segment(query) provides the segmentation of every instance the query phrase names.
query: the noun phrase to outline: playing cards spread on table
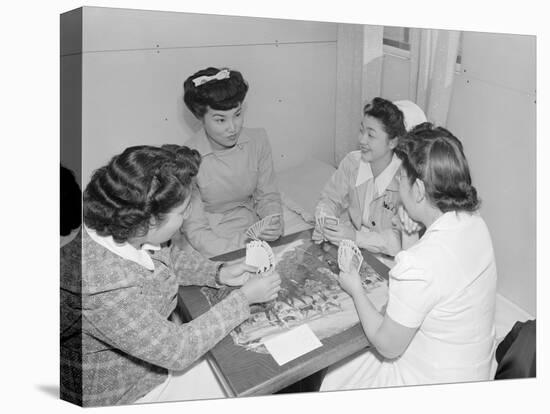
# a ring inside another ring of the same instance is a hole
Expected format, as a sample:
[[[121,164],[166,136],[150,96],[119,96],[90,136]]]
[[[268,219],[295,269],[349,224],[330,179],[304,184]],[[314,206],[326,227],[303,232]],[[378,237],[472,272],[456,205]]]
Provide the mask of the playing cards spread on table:
[[[272,250],[268,243],[264,241],[257,240],[253,240],[246,245],[246,258],[245,263],[249,265],[258,267],[257,273],[262,273],[266,272],[274,267],[274,255]]]
[[[279,222],[281,218],[281,214],[273,214],[267,216],[250,226],[245,233],[247,237],[253,240],[259,240],[259,237],[263,230],[265,228],[270,225],[275,224]]]
[[[350,240],[342,240],[339,245],[338,252],[338,264],[341,271],[349,273],[354,272],[358,273],[362,263],[363,257],[360,250],[354,242]]]

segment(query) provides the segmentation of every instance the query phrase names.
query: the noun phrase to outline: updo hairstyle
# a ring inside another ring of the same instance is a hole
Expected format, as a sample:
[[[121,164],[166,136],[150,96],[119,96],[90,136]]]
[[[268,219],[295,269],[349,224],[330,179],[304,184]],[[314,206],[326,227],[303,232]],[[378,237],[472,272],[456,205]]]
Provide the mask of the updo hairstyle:
[[[167,213],[184,202],[191,193],[194,183],[193,177],[197,175],[201,159],[198,151],[184,147],[165,149],[152,146],[136,146],[127,148],[120,154],[113,157],[107,165],[95,171],[85,190],[83,198],[84,207],[83,214],[85,224],[102,236],[112,236],[116,242],[122,243],[133,237],[144,236],[148,232],[152,217],[160,224]]]
[[[229,110],[235,108],[244,101],[246,95],[248,90],[248,85],[240,72],[223,68],[219,69],[214,67],[210,67],[199,71],[187,78],[184,84],[184,101],[189,110],[193,113],[196,118],[202,119],[209,107],[215,110]],[[195,87],[193,80],[203,76],[214,76],[224,69],[229,71],[229,77],[222,79],[214,79]]]
[[[402,160],[402,167],[405,171],[411,185],[419,178],[424,184],[428,199],[443,212],[454,211],[461,211],[474,212],[479,208],[480,204],[475,187],[472,184],[470,173],[461,142],[450,132],[444,128],[435,126],[428,121],[417,126],[402,139],[395,150],[396,155]]]
[[[404,123],[404,116],[402,111],[392,102],[377,96],[370,102],[366,104],[363,110],[363,116],[367,115],[377,119],[382,125],[390,140],[391,139],[405,135],[406,131]]]

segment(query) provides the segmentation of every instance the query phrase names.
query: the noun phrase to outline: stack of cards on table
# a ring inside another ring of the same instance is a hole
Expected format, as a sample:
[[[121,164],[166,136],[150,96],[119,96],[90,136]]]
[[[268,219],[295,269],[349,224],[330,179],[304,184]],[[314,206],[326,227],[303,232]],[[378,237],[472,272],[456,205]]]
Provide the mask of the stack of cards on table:
[[[360,250],[354,242],[350,240],[342,240],[339,245],[338,252],[338,264],[341,271],[348,273],[358,273],[362,263],[363,257]]]
[[[272,224],[278,223],[281,218],[281,214],[272,214],[274,215],[269,215],[260,220],[249,227],[246,232],[247,237],[253,240],[258,240],[260,235],[264,228]]]
[[[264,241],[257,240],[253,240],[246,245],[246,259],[245,263],[249,265],[258,267],[257,273],[263,273],[273,268],[274,266],[274,255],[272,250],[268,243]]]

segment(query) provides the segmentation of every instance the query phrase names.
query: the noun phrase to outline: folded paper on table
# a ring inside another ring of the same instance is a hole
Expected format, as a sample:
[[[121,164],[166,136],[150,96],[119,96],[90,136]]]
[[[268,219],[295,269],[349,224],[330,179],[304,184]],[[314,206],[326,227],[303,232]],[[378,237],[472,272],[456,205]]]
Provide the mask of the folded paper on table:
[[[265,341],[264,344],[269,352],[280,366],[301,356],[313,350],[322,346],[322,344],[307,323],[299,326]]]

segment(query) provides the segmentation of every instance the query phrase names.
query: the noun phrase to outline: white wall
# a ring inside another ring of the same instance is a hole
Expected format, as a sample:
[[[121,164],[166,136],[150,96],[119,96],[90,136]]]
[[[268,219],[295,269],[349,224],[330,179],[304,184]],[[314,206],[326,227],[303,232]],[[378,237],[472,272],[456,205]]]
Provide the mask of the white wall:
[[[182,102],[182,84],[187,76],[206,66],[227,66],[241,71],[251,86],[246,101],[245,125],[266,128],[273,148],[275,168],[280,170],[299,164],[309,157],[332,163],[334,154],[337,24],[326,23],[134,10],[83,7],[82,76],[82,120],[83,182],[87,183],[94,169],[106,163],[108,159],[128,146],[142,144],[183,143],[200,126]],[[63,53],[75,52],[67,48]]]
[[[522,36],[465,32],[463,40],[462,74],[456,77],[447,126],[463,141],[475,184],[482,199],[481,212],[491,230],[496,256],[499,276],[498,291],[532,315],[536,315],[536,163],[535,38],[531,36]]]

